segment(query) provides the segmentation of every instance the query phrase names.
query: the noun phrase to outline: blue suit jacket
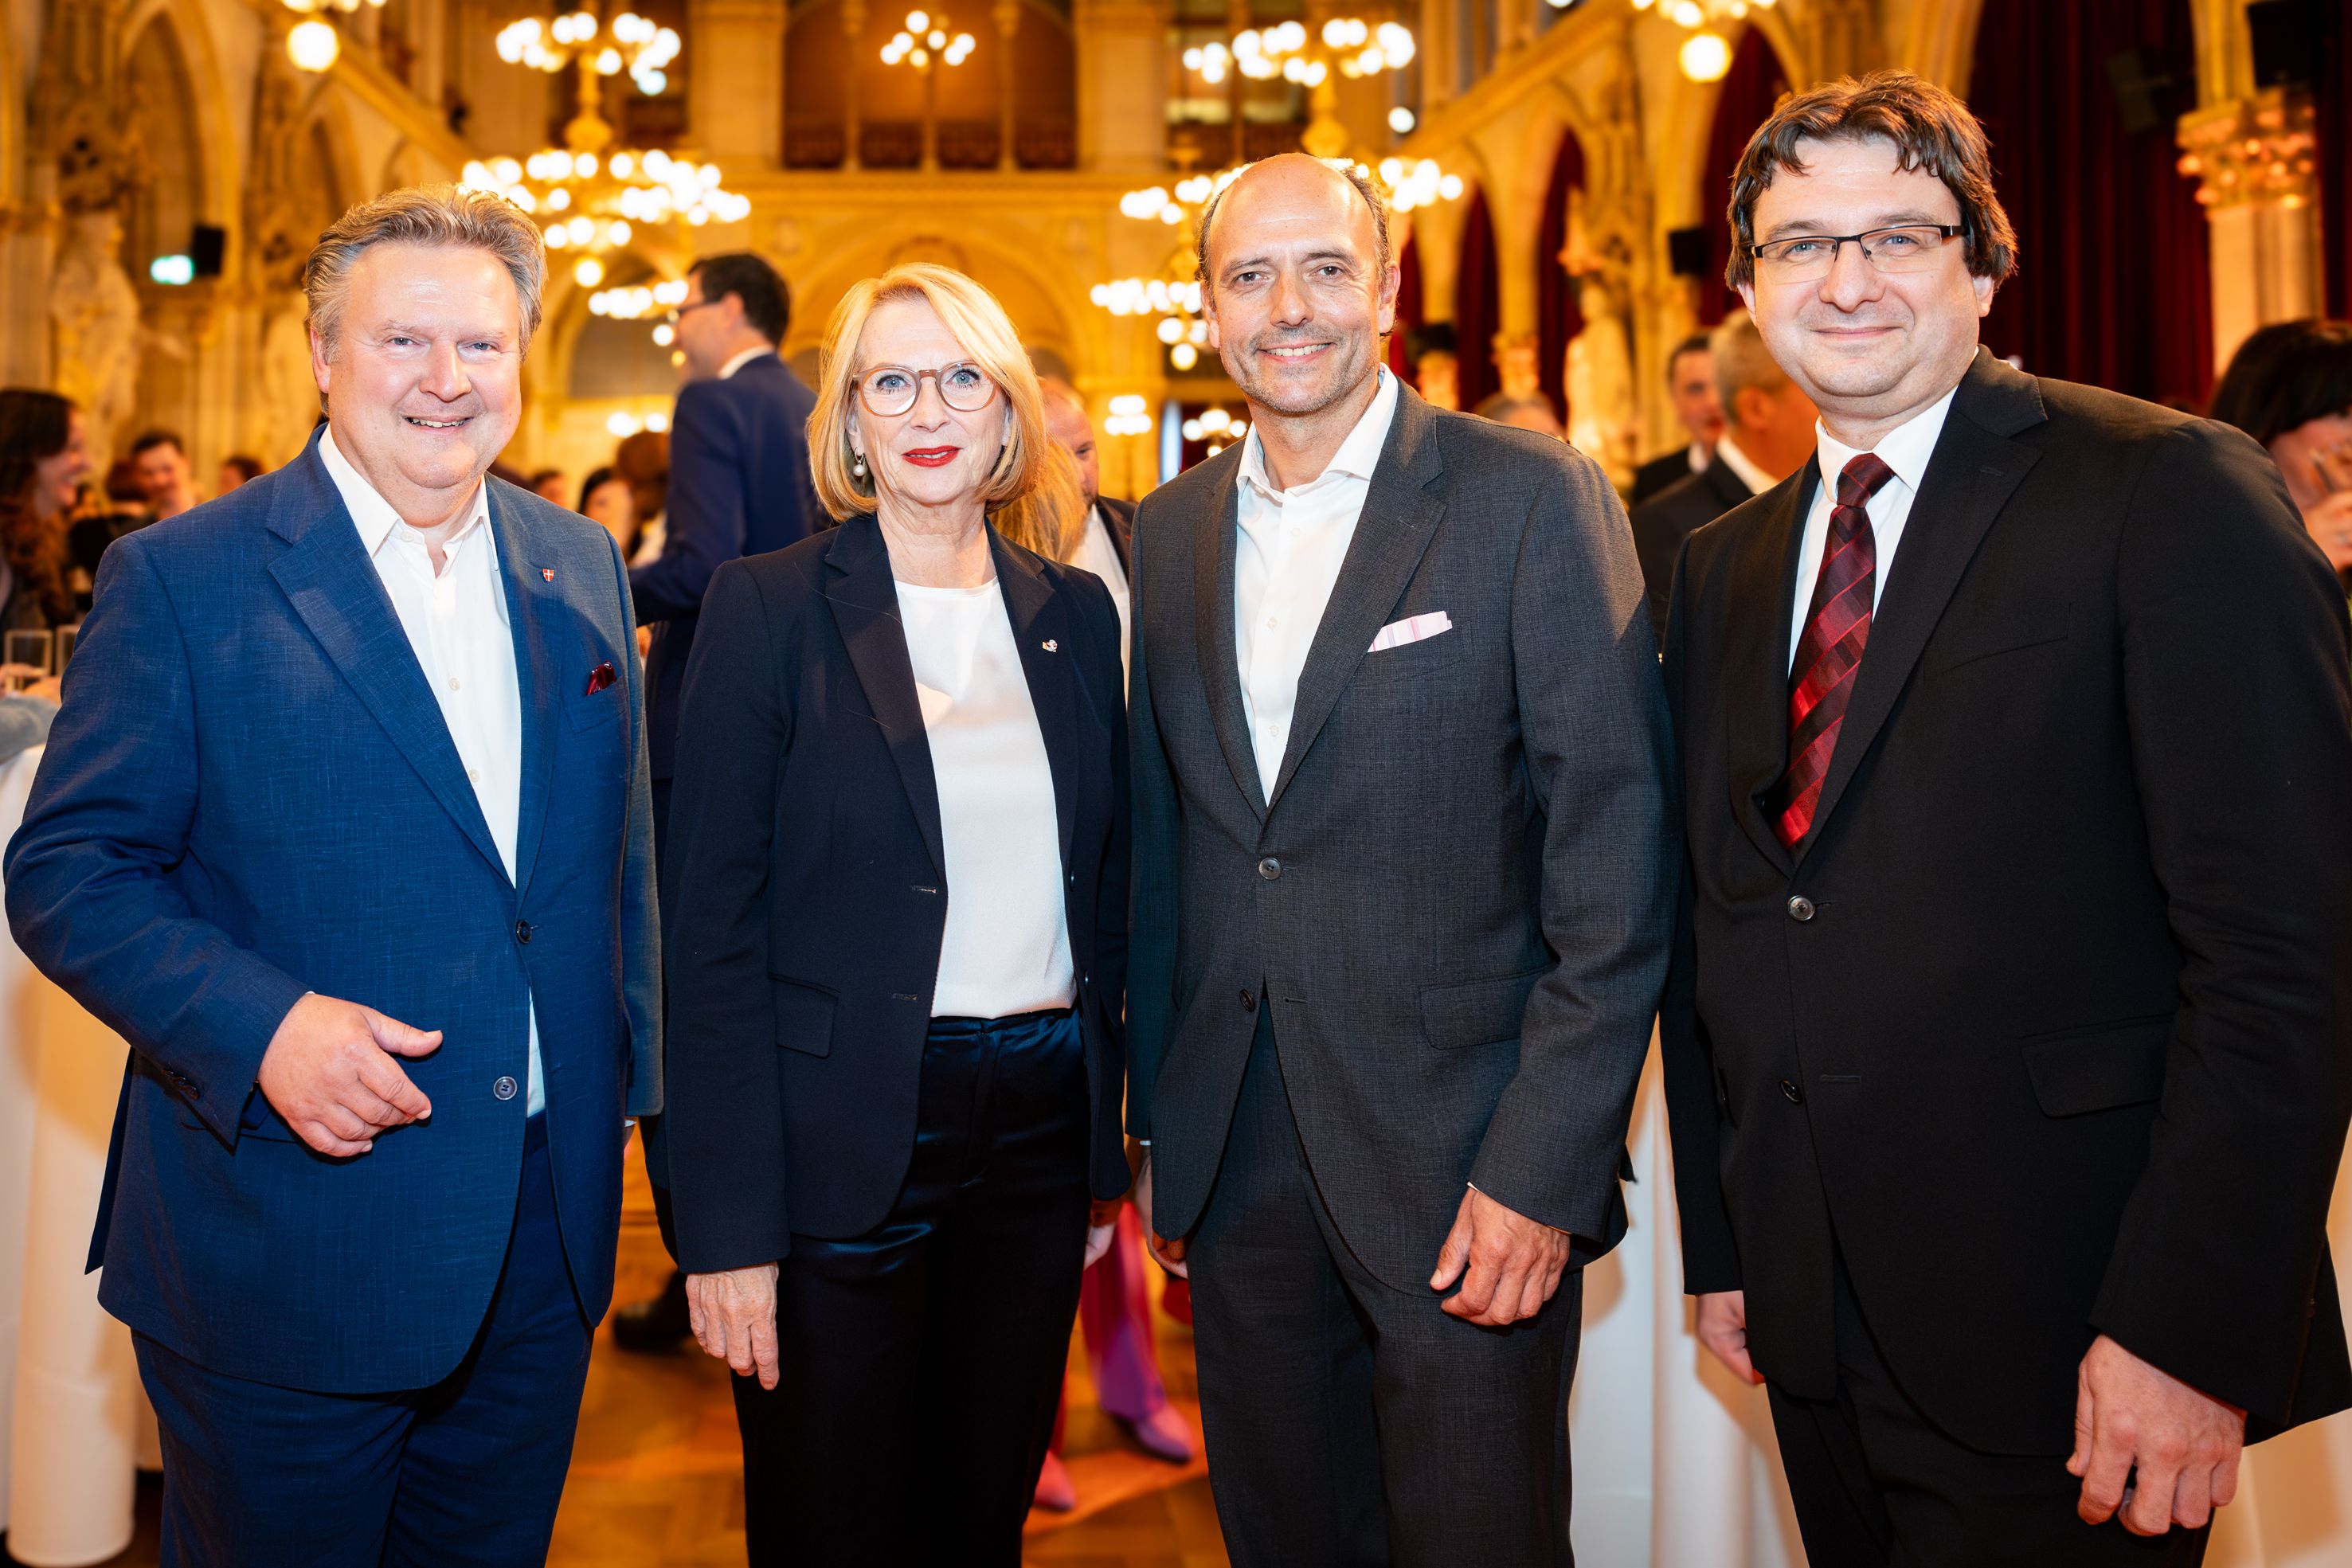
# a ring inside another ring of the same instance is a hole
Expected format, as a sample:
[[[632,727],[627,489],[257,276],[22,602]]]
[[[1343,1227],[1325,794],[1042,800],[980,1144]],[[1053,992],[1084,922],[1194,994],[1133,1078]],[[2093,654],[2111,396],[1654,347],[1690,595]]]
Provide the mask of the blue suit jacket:
[[[608,1304],[616,1239],[625,1115],[659,1109],[658,964],[646,758],[627,583],[616,549],[595,526],[496,480],[488,501],[516,646],[524,735],[516,879],[509,881],[425,676],[315,444],[293,464],[206,506],[117,541],[105,557],[43,765],[5,863],[6,914],[23,951],[132,1046],[91,1254],[109,1311],[186,1357],[230,1375],[333,1393],[424,1387],[453,1371],[478,1331],[500,1271],[517,1203],[527,1097],[496,1098],[499,1078],[526,1079],[529,1005],[537,1004],[553,1174],[574,1290],[592,1322]],[[433,1102],[433,1117],[381,1136],[368,1155],[330,1159],[302,1145],[254,1086],[262,1054],[291,1004],[313,989],[446,1034],[437,1051],[403,1065]],[[592,695],[591,673],[608,661],[621,678]]]
[[[814,493],[805,428],[815,395],[779,357],[766,354],[745,364],[732,378],[691,382],[678,393],[671,434],[671,471],[664,548],[659,557],[630,572],[639,622],[660,624],[646,663],[652,778],[670,779],[685,674],[704,596],[713,575],[727,560],[778,550],[814,533],[828,520]]]

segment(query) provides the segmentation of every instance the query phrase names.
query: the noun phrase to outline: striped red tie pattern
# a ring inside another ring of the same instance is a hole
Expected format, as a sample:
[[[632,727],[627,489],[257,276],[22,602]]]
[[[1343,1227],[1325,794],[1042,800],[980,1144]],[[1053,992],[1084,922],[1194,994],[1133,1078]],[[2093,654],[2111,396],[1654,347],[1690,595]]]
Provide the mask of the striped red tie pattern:
[[[1791,670],[1789,706],[1790,762],[1781,785],[1782,808],[1774,825],[1781,843],[1792,850],[1809,832],[1870,632],[1875,589],[1875,547],[1866,503],[1892,476],[1892,470],[1873,453],[1854,456],[1841,472],[1820,573]]]

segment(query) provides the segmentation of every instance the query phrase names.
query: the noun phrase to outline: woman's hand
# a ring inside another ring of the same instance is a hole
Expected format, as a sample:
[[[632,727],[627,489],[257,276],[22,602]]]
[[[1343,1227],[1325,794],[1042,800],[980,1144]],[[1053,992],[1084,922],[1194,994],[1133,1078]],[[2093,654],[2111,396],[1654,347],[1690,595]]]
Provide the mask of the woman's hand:
[[[686,1281],[690,1325],[698,1343],[709,1354],[727,1362],[739,1375],[757,1375],[763,1389],[774,1389],[779,1375],[776,1311],[779,1264],[771,1263],[711,1274],[690,1274]]]

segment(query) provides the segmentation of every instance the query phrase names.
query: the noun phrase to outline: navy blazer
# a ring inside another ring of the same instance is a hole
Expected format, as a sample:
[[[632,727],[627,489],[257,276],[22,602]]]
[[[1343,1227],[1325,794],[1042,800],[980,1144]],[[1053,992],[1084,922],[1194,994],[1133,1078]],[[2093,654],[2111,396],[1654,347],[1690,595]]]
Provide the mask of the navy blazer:
[[[90,1258],[110,1312],[215,1373],[318,1391],[356,1393],[425,1387],[452,1372],[475,1337],[506,1257],[521,1166],[527,1096],[493,1084],[526,1081],[530,1005],[538,1007],[551,1166],[573,1285],[592,1322],[610,1301],[625,1116],[660,1107],[656,927],[646,757],[627,584],[617,550],[603,530],[514,486],[490,480],[489,510],[518,655],[523,757],[515,880],[509,881],[425,675],[315,444],[297,461],[214,502],[119,540],[107,553],[23,825],[6,852],[5,901],[15,938],[35,964],[131,1044]],[[402,1065],[434,1104],[431,1119],[380,1135],[371,1155],[332,1159],[304,1145],[254,1086],[264,1051],[293,1002],[313,989],[446,1034],[436,1051]],[[592,673],[609,663],[619,679],[591,693]]]
[[[668,1102],[662,1124],[680,1266],[698,1273],[752,1265],[786,1257],[793,1233],[833,1239],[860,1236],[884,1220],[901,1186],[914,1146],[919,1082],[949,902],[936,781],[885,541],[873,517],[856,517],[828,536],[722,567],[714,578],[688,678],[663,884],[670,986]],[[1007,544],[991,531],[994,560],[1051,767],[1091,1101],[1093,1192],[1115,1197],[1128,1184],[1120,1137],[1128,878],[1127,750],[1118,620],[1101,580]]]
[[[659,623],[646,663],[652,778],[672,777],[682,690],[704,596],[719,567],[740,557],[779,550],[817,531],[827,521],[814,494],[805,433],[815,395],[780,358],[770,353],[745,363],[731,379],[693,382],[678,392],[671,433],[671,472],[662,553],[629,573],[640,623]]]

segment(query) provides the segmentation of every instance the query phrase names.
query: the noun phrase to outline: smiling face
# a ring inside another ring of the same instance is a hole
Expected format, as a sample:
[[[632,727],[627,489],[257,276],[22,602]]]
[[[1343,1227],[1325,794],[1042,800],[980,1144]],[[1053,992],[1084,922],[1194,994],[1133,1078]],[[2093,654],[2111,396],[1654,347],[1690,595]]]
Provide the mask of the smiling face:
[[[861,388],[878,373],[916,375],[919,388],[913,406],[898,415],[877,415],[866,406],[862,391],[852,394],[848,427],[852,449],[863,455],[872,476],[877,502],[933,509],[977,498],[1009,438],[1008,401],[991,382],[986,402],[971,413],[950,408],[935,377],[919,374],[971,362],[971,355],[955,338],[929,302],[919,296],[895,298],[877,305],[867,319],[854,360]]]
[[[336,342],[312,341],[314,376],[326,397],[335,444],[405,520],[428,528],[453,517],[512,435],[519,422],[523,348],[520,299],[512,277],[496,256],[475,247],[384,243],[366,250],[352,267]]]
[[[633,545],[636,526],[634,495],[627,479],[615,476],[596,486],[585,498],[585,515],[604,528],[625,552]]]
[[[132,459],[135,475],[151,506],[161,516],[168,517],[187,509],[193,501],[191,469],[185,455],[175,444],[164,443],[149,447]]]
[[[1375,221],[1364,200],[1344,176],[1304,154],[1289,154],[1255,165],[1229,188],[1213,214],[1203,306],[1213,344],[1256,415],[1313,416],[1362,392],[1377,370],[1380,337],[1391,328],[1400,274],[1394,266],[1380,268]]]
[[[1725,413],[1717,382],[1713,353],[1705,348],[1684,350],[1675,355],[1671,369],[1670,395],[1674,414],[1695,442],[1710,451],[1725,429]]]
[[[1832,271],[1818,280],[1774,283],[1768,269],[1740,289],[1774,358],[1818,406],[1832,432],[1889,429],[1935,402],[1959,382],[1977,350],[1979,319],[1990,309],[1996,283],[1969,272],[1963,241],[1945,243],[1928,271],[1891,275],[1877,271],[1852,243],[1840,246]],[[1940,179],[1921,170],[1902,170],[1893,141],[1874,136],[1799,142],[1803,172],[1783,168],[1754,203],[1753,225],[1758,244],[1801,235],[1844,235],[1897,225],[1957,225],[1962,221],[1958,201]]]

